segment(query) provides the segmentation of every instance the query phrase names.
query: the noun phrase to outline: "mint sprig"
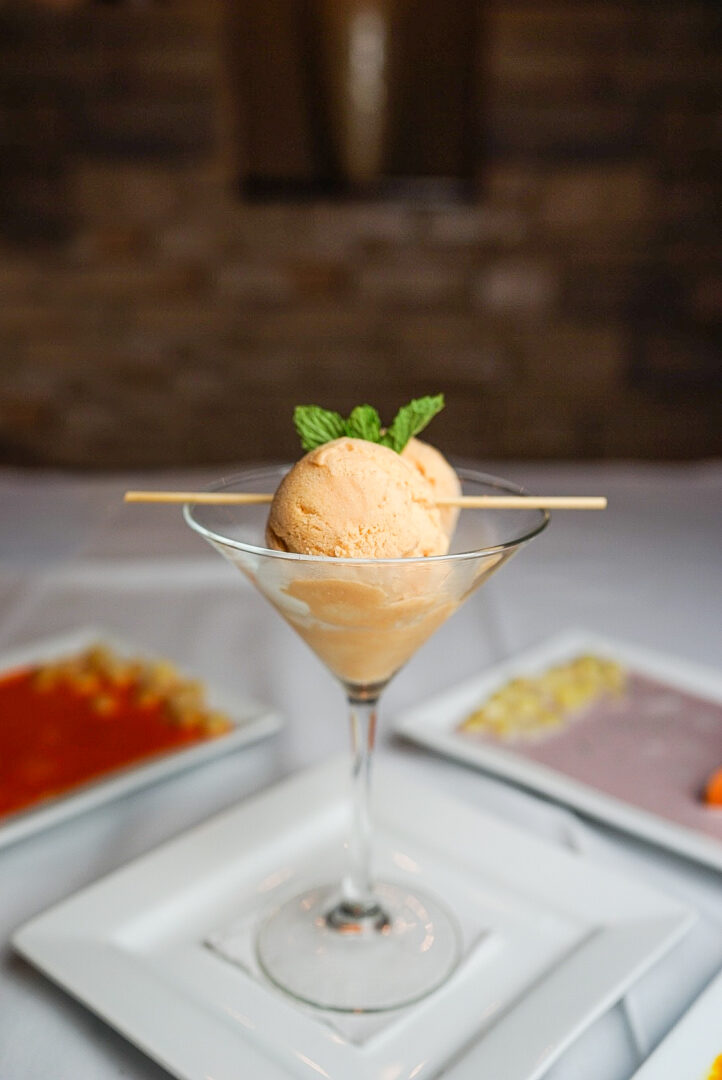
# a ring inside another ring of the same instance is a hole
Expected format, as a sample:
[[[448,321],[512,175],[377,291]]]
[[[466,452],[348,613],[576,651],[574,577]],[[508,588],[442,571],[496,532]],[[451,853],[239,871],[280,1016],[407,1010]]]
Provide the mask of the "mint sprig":
[[[294,411],[294,425],[301,439],[303,449],[308,451],[346,434],[346,424],[340,414],[314,405],[297,406]]]
[[[294,411],[294,424],[301,439],[303,449],[309,451],[344,435],[384,445],[400,454],[410,439],[422,431],[430,421],[445,406],[443,393],[414,399],[399,409],[388,429],[383,431],[378,411],[370,405],[356,406],[346,420],[338,413],[315,405],[297,406]]]
[[[346,433],[349,437],[361,439],[373,442],[379,442],[381,438],[381,420],[378,412],[374,407],[367,405],[361,405],[354,408],[345,423]]]
[[[444,408],[444,398],[442,393],[434,396],[430,396],[414,399],[398,411],[391,425],[382,438],[384,443],[401,454],[409,440],[423,430],[435,415]]]

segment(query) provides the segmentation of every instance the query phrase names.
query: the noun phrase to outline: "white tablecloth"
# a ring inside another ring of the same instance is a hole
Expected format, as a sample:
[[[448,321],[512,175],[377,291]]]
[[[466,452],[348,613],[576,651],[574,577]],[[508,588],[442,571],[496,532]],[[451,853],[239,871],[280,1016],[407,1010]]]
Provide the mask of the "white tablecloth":
[[[201,485],[209,474],[99,478],[0,470],[0,650],[84,624],[103,625],[201,672],[206,678],[273,704],[288,720],[283,734],[86,814],[0,852],[0,1079],[5,1080],[158,1080],[168,1074],[12,953],[6,942],[15,926],[100,876],[282,776],[346,747],[343,697],[317,661],[250,586],[183,525],[178,508],[128,507],[119,498],[126,487]],[[611,506],[605,514],[556,514],[550,528],[475,596],[414,658],[386,693],[386,715],[566,626],[580,626],[712,665],[720,664],[722,588],[722,465],[716,462],[682,466],[506,465],[497,471],[540,492],[607,493]],[[575,846],[590,858],[650,883],[696,908],[699,918],[693,930],[612,1009],[575,1042],[547,1073],[547,1080],[626,1080],[722,965],[722,879],[716,873],[585,820],[513,786],[394,741],[386,731],[379,750],[426,782],[559,844]]]

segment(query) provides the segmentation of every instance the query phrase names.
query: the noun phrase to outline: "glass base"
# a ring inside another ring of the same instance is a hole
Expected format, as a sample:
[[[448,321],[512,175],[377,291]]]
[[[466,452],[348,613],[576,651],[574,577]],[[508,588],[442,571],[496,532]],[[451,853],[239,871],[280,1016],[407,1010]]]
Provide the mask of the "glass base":
[[[400,1007],[422,998],[442,984],[455,969],[461,954],[460,932],[451,916],[433,899],[392,884],[378,884],[374,891],[379,906],[365,916],[355,917],[339,900],[337,887],[319,887],[290,900],[275,911],[261,927],[256,942],[258,960],[265,974],[279,987],[299,1000],[327,1009],[352,1012],[374,1012]]]

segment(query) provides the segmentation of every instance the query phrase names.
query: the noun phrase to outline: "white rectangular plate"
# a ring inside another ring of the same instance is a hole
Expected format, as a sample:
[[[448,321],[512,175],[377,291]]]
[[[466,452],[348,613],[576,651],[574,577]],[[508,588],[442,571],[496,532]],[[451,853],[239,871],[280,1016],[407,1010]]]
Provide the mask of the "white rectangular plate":
[[[354,1031],[328,1014],[298,1004],[252,972],[233,965],[203,944],[212,936],[251,912],[256,919],[309,885],[341,878],[348,813],[348,762],[336,759],[281,783],[166,844],[31,921],[16,933],[13,944],[21,953],[181,1080],[308,1079],[312,1076],[356,1080],[427,1080],[448,1062],[444,1077],[487,1076],[505,1080],[532,1080],[691,925],[691,913],[674,901],[430,790],[380,761],[375,789],[376,859],[378,876],[439,895],[467,926],[471,920],[483,935],[478,946],[470,936],[462,964],[443,987],[419,1003],[381,1015],[381,1026]]]
[[[709,985],[670,1033],[635,1074],[633,1080],[709,1080],[713,1065],[718,1057],[722,1066],[722,972]]]
[[[211,706],[225,712],[233,726],[227,734],[165,753],[111,772],[58,796],[13,814],[0,815],[0,847],[4,846],[130,792],[274,733],[281,727],[281,719],[269,709],[251,700],[245,700],[208,688],[208,699]],[[159,659],[144,649],[99,628],[86,627],[65,634],[48,638],[0,655],[0,676],[26,666],[54,661],[75,654],[95,644],[105,645],[121,656],[132,656],[148,660]]]
[[[607,639],[583,630],[569,630],[488,669],[484,673],[410,709],[396,719],[394,726],[398,734],[442,753],[540,792],[602,821],[716,868],[722,869],[722,842],[715,837],[682,825],[611,795],[515,752],[512,743],[505,745],[458,732],[456,727],[495,690],[512,678],[525,675],[534,675],[583,653],[592,653],[615,659],[628,669],[715,703],[722,703],[722,675],[698,665],[641,648]],[[709,761],[709,770],[722,763],[722,756],[719,762]],[[704,810],[705,813],[722,814],[720,810]]]

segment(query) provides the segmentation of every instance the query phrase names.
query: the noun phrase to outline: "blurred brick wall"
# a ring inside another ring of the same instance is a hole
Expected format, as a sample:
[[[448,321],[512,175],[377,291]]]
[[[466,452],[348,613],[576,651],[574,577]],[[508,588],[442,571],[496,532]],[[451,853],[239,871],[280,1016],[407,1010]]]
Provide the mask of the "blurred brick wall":
[[[481,457],[690,457],[722,453],[722,385],[720,381],[720,90],[718,60],[722,19],[716,2],[544,0],[490,3],[486,17],[485,143],[480,149],[483,189],[478,205],[424,206],[396,204],[243,204],[234,192],[226,48],[220,0],[184,0],[154,7],[94,6],[62,14],[23,3],[0,3],[0,461],[103,467],[200,463],[297,453],[289,417],[294,402],[314,401],[343,410],[368,399],[388,417],[410,395],[445,390],[449,408],[434,424],[434,438],[446,451]]]

